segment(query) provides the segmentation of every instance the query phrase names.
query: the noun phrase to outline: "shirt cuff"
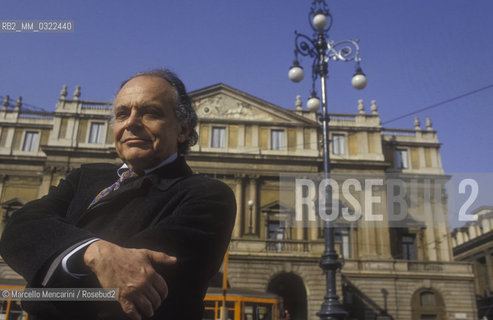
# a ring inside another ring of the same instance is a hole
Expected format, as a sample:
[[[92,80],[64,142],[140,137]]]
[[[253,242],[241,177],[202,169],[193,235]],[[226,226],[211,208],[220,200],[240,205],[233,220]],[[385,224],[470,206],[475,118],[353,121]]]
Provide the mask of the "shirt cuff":
[[[75,278],[78,279],[81,277],[88,275],[87,273],[79,273],[71,272],[68,265],[72,263],[74,260],[78,260],[77,257],[80,261],[81,259],[84,251],[91,243],[102,239],[96,238],[87,241],[81,244],[65,255],[62,260],[61,263],[62,268],[66,273]],[[78,261],[77,264],[80,264],[84,262]],[[77,266],[80,267],[82,266]]]

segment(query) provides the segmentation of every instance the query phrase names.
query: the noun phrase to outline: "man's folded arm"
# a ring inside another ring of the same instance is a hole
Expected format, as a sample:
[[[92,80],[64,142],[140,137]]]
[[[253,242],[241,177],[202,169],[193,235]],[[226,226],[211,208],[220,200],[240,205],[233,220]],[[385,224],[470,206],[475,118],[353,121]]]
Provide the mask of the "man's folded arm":
[[[77,184],[80,174],[80,170],[76,170],[67,176],[66,180],[61,180],[58,186],[50,188],[48,195],[30,202],[15,212],[6,225],[0,241],[0,253],[4,259],[13,269],[19,273],[31,284],[35,286],[40,285],[44,281],[49,270],[54,271],[52,263],[55,259],[63,259],[65,250],[73,249],[84,242],[95,238],[94,234],[66,222],[65,216],[76,189]]]

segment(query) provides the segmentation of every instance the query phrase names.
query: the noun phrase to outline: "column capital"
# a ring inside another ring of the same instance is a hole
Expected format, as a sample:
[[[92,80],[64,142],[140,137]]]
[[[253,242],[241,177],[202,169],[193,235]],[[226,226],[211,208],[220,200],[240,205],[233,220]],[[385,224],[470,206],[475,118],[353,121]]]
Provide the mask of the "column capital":
[[[238,180],[242,180],[246,178],[246,174],[242,173],[235,173],[234,176],[235,179]]]
[[[49,165],[51,166],[45,166],[43,169],[43,173],[47,174],[52,173],[59,172],[68,173],[69,171],[67,166],[53,165]]]
[[[248,178],[252,180],[256,180],[260,179],[260,174],[250,174],[249,173]]]

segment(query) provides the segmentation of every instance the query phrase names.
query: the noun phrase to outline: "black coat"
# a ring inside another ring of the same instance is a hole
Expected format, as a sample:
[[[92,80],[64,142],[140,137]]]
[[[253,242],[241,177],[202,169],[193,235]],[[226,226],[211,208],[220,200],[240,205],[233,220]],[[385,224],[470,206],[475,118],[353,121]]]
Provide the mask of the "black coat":
[[[203,299],[210,278],[218,271],[229,242],[235,218],[235,204],[234,195],[230,188],[220,181],[193,174],[183,158],[179,157],[176,161],[144,176],[129,179],[118,189],[103,199],[90,209],[87,209],[92,200],[101,190],[110,185],[118,178],[116,172],[117,166],[106,164],[84,165],[70,174],[55,187],[51,188],[49,194],[41,199],[30,202],[12,216],[5,228],[0,243],[0,253],[7,263],[27,280],[29,287],[79,288],[100,286],[93,274],[76,280],[61,270],[59,261],[72,248],[90,238],[97,237],[127,248],[145,248],[164,252],[177,257],[177,264],[159,271],[168,284],[169,294],[152,319],[201,319]],[[125,319],[117,302],[41,302],[24,301],[23,307],[34,319]]]

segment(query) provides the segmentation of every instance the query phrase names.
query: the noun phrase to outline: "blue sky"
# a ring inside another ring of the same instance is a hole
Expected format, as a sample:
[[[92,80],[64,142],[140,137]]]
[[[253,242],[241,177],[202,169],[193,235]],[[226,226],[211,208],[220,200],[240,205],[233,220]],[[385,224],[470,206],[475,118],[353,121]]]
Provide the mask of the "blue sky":
[[[305,102],[311,87],[308,74],[301,84],[292,84],[286,75],[293,60],[294,30],[311,35],[307,17],[311,1],[291,0],[216,0],[202,1],[180,0],[158,1],[65,1],[3,0],[0,19],[61,19],[74,21],[75,32],[65,34],[0,34],[0,96],[10,95],[14,99],[21,95],[26,103],[47,109],[53,109],[63,84],[68,84],[70,95],[77,84],[82,86],[82,99],[110,101],[120,82],[135,72],[163,66],[169,67],[179,74],[191,91],[221,82],[285,108],[294,108],[295,95],[300,94]],[[357,99],[363,99],[368,111],[372,99],[376,100],[385,127],[413,129],[414,115],[395,121],[390,120],[420,109],[493,84],[493,28],[490,22],[493,2],[489,0],[410,0],[406,1],[376,0],[326,1],[335,20],[329,35],[332,40],[359,39],[363,69],[369,80],[367,88],[358,92],[349,85],[355,64],[339,62],[329,65],[330,78],[328,82],[329,112],[357,113]],[[423,128],[426,116],[430,116],[442,146],[442,164],[447,173],[467,172],[492,173],[493,148],[490,125],[493,119],[493,87],[418,114]],[[305,58],[301,62],[307,72],[312,62]],[[482,191],[488,200],[493,192],[489,189]]]

